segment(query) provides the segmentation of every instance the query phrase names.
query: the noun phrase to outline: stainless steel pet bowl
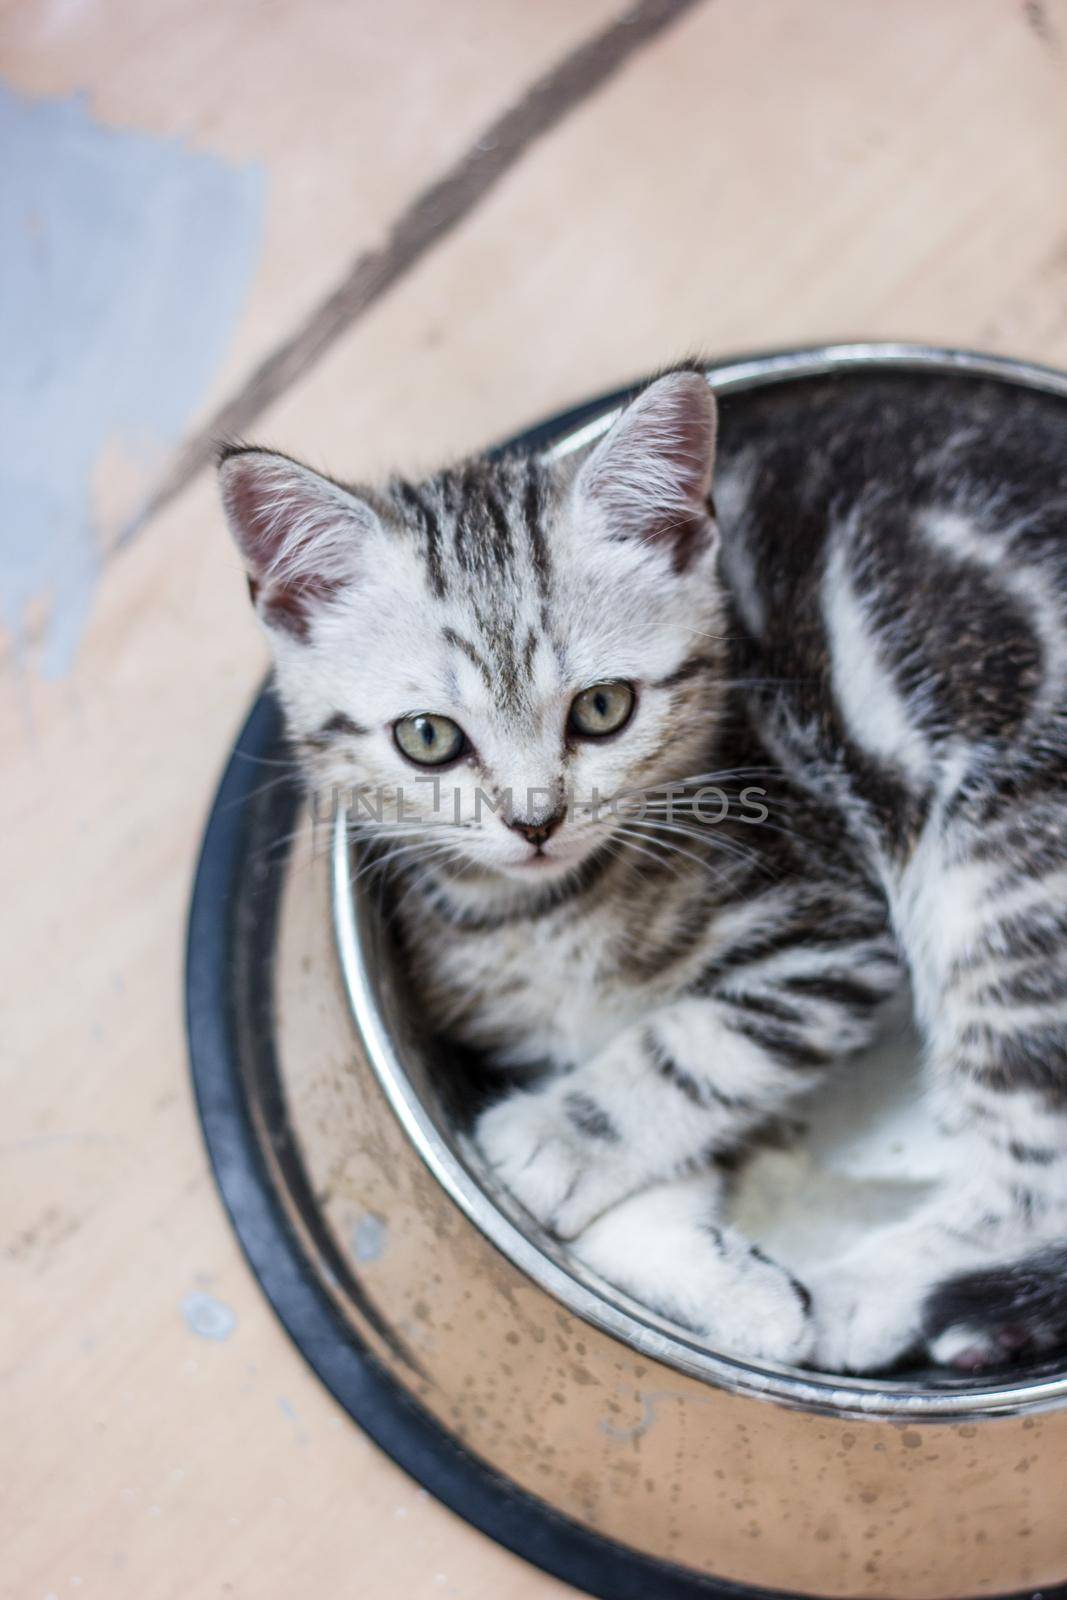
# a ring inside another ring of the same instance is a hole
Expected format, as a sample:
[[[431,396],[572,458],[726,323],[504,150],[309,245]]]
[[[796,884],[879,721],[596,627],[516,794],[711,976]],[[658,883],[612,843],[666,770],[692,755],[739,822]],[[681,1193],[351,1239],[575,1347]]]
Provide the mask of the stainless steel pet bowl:
[[[443,1073],[419,1043],[418,1018],[389,948],[387,924],[372,895],[353,894],[345,822],[315,826],[287,778],[277,709],[267,694],[255,708],[224,778],[206,835],[189,926],[188,1011],[193,1069],[204,1128],[220,1186],[252,1265],[298,1346],[352,1415],[407,1469],[472,1523],[575,1586],[615,1600],[769,1592],[823,1596],[948,1597],[1048,1593],[1067,1580],[1067,1519],[1061,1510],[1067,1466],[1067,1377],[1056,1371],[1016,1373],[995,1384],[925,1375],[898,1382],[847,1381],[747,1364],[710,1351],[585,1275],[497,1191],[463,1142]],[[1067,377],[1017,362],[906,346],[853,345],[736,360],[709,368],[727,431],[757,404],[803,405],[812,382],[1022,386],[1067,403]],[[530,433],[524,445],[569,450],[606,427],[621,397],[614,395]]]

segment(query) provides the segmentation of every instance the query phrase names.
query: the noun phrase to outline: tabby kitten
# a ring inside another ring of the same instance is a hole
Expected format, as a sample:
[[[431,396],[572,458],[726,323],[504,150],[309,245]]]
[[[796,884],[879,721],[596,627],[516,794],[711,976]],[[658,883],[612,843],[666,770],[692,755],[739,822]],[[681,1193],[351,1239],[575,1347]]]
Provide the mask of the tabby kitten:
[[[422,482],[349,489],[275,453],[242,447],[223,452],[222,495],[272,650],[291,737],[315,787],[362,788],[361,827],[385,858],[413,978],[434,1028],[515,1072],[515,1083],[477,1119],[476,1142],[516,1198],[604,1278],[722,1348],[748,1357],[865,1373],[914,1353],[966,1367],[1054,1345],[1067,1331],[1067,984],[1067,435],[1057,402],[973,383],[825,380],[753,404],[726,439],[712,485],[717,408],[700,373],[682,368],[640,392],[602,439],[573,456],[473,459]],[[800,1100],[829,1065],[865,1045],[906,972],[925,1044],[930,1113],[943,1132],[947,1176],[923,1207],[801,1285],[727,1222],[728,1161]]]

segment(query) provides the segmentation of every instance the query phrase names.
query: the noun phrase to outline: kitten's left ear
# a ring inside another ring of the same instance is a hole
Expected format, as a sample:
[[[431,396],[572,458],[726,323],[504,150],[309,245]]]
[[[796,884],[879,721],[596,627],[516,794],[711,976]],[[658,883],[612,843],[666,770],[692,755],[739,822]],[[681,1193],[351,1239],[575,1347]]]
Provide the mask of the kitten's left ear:
[[[578,471],[574,492],[601,508],[611,538],[662,542],[670,548],[675,570],[682,571],[714,534],[710,497],[716,435],[716,406],[710,387],[698,372],[686,371],[669,374],[651,384],[627,408]]]

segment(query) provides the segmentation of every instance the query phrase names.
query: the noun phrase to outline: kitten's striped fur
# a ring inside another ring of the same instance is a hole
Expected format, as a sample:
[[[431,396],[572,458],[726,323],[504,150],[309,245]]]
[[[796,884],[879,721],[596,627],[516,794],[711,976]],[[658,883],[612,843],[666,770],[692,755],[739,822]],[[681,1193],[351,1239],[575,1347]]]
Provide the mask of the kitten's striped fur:
[[[711,507],[715,412],[702,377],[681,369],[644,390],[606,437],[576,460],[479,458],[420,482],[348,491],[277,455],[241,448],[223,458],[224,496],[270,639],[292,736],[315,783],[361,784],[406,804],[405,821],[366,823],[391,875],[414,981],[434,1028],[514,1069],[543,1073],[481,1114],[475,1137],[514,1194],[604,1276],[715,1342],[749,1356],[871,1371],[917,1349],[964,1366],[1060,1341],[1067,1325],[1067,991],[1067,430],[1060,401],[968,380],[832,379],[727,402]],[[923,1211],[802,1286],[722,1221],[728,1156],[789,1110],[831,1062],[864,1046],[907,969],[926,1043],[931,1113],[943,1127],[951,1175]],[[448,815],[393,744],[393,723],[418,711],[451,717],[470,741],[462,760],[441,775]],[[572,697],[606,680],[635,686],[632,721],[608,739],[583,741],[567,731]],[[726,792],[728,815],[709,822],[694,796],[710,782]],[[592,801],[640,794],[644,817],[619,819]]]

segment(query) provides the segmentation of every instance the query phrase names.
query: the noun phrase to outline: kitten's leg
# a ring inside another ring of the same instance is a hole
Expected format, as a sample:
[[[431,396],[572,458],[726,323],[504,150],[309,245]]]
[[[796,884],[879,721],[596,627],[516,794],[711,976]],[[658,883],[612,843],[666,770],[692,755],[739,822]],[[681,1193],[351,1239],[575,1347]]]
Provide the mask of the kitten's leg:
[[[927,1041],[930,1100],[945,1136],[946,1179],[916,1217],[879,1233],[812,1282],[820,1331],[816,1362],[829,1370],[874,1370],[918,1349],[938,1361],[971,1367],[1057,1344],[1064,1330],[1063,1296],[1039,1269],[1041,1261],[1063,1262],[1053,1247],[1067,1243],[1067,824],[1063,804],[1046,802],[1024,813],[1017,804],[979,830],[945,829],[922,841],[896,892],[897,915],[914,974],[917,1008]]]
[[[832,915],[809,887],[804,896],[779,897],[777,917],[754,918],[749,907],[733,943],[724,933],[715,959],[681,997],[621,1032],[602,1052],[566,1076],[508,1096],[480,1117],[475,1139],[503,1182],[538,1220],[564,1237],[573,1237],[610,1206],[658,1181],[683,1174],[722,1151],[738,1147],[748,1134],[814,1084],[828,1061],[862,1046],[871,1035],[877,1005],[896,985],[900,975],[879,904],[834,902]]]
[[[575,1241],[572,1252],[606,1281],[716,1348],[747,1359],[799,1364],[809,1357],[813,1339],[809,1294],[800,1283],[722,1220],[723,1177],[711,1171],[653,1187],[620,1203],[593,1222]]]

